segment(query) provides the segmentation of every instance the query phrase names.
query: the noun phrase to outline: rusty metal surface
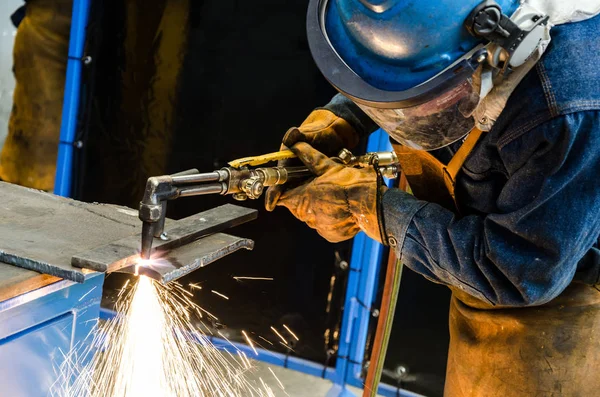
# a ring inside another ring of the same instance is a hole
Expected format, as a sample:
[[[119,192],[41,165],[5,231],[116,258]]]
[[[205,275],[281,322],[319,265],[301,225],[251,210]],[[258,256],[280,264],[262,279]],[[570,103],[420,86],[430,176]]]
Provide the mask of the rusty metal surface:
[[[138,234],[141,227],[136,211],[128,208],[110,205],[84,203],[43,192],[7,183],[0,182],[0,241],[1,261],[19,267],[83,283],[87,271],[72,267],[70,263],[72,256],[78,252],[131,235]]]
[[[253,250],[254,242],[251,240],[222,233],[218,233],[202,238],[197,241],[169,251],[162,257],[152,260],[146,265],[137,267],[138,274],[148,276],[165,284],[184,276],[189,273],[214,262],[232,253],[241,249]],[[132,264],[116,271],[127,273],[136,274],[136,265]]]
[[[201,237],[222,231],[245,222],[255,219],[258,211],[252,209],[226,204],[175,222],[165,228],[170,240],[164,241],[158,238],[154,238],[152,253],[161,256],[162,252],[186,245]],[[139,234],[117,241],[113,242],[73,256],[72,261],[73,266],[104,272],[112,272],[131,265],[133,260],[139,258],[140,244],[140,236]]]
[[[115,241],[130,241],[129,249],[121,258],[130,255],[139,248],[141,226],[136,209],[112,205],[85,203],[44,192],[7,183],[0,181],[0,261],[22,268],[82,283],[90,271],[71,265],[72,258],[110,244]],[[221,215],[227,216],[230,221],[228,227],[256,218],[256,211],[228,204],[180,221],[167,220],[165,229],[175,238],[170,242],[156,241],[156,248],[169,249],[188,243],[201,236],[219,231],[215,225],[215,217]],[[1,272],[7,266],[0,263],[0,289],[4,278],[4,272],[14,278],[14,271]],[[19,284],[26,283],[27,271],[23,270],[24,276],[19,278]],[[29,273],[32,278],[35,273]]]

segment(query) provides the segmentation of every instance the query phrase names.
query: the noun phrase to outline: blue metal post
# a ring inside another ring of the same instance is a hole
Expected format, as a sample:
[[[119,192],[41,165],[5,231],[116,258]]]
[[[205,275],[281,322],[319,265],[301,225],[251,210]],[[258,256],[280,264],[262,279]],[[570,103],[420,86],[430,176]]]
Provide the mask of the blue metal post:
[[[55,179],[54,194],[67,197],[71,196],[73,157],[80,101],[81,83],[81,75],[85,42],[86,42],[86,32],[89,16],[90,0],[74,0],[73,4],[67,67],[63,104],[62,118]]]
[[[356,298],[359,302],[360,313],[357,321],[358,325],[356,337],[352,338],[354,342],[350,355],[352,363],[350,370],[351,376],[358,379],[362,376],[362,364],[364,360],[365,350],[367,342],[369,322],[372,316],[372,304],[376,297],[377,290],[380,272],[383,261],[384,247],[379,243],[369,238],[365,234],[363,243],[362,257],[357,259],[362,264],[361,280],[358,293]],[[388,134],[380,130],[371,136],[367,149],[368,152],[379,151],[388,151],[393,150],[390,143]]]

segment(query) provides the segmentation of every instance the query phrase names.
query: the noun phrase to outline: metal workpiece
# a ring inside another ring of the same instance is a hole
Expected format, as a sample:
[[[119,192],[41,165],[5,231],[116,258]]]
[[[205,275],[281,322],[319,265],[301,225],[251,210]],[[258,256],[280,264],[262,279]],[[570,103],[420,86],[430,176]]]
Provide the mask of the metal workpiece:
[[[200,268],[208,265],[228,255],[241,249],[252,250],[254,246],[254,242],[250,239],[242,238],[222,233],[216,233],[194,242],[169,251],[165,251],[164,255],[148,261],[142,265],[134,263],[128,266],[118,269],[117,272],[144,275],[154,279],[164,284],[168,283],[186,275]]]
[[[230,204],[226,204],[177,221],[172,221],[166,228],[167,239],[153,238],[150,255],[151,259],[165,257],[168,251],[193,243],[201,238],[197,246],[200,246],[207,236],[214,234],[257,218],[257,210],[246,208]],[[123,239],[111,242],[84,252],[80,252],[73,256],[71,262],[73,266],[104,272],[113,272],[139,263],[140,255],[139,247],[140,241],[139,234],[134,234]]]
[[[0,243],[1,261],[13,266],[82,283],[89,277],[89,271],[71,266],[71,257],[79,252],[88,250],[132,235],[139,236],[141,228],[136,211],[130,208],[112,205],[85,203],[8,183],[0,182]],[[20,292],[25,288],[26,280],[18,283]]]
[[[113,271],[128,264],[124,258],[139,257],[140,232],[151,233],[139,223],[138,212],[130,208],[112,205],[85,203],[0,181],[0,261],[5,263],[6,270],[0,266],[0,277],[10,280],[6,287],[0,285],[0,296],[22,293],[56,281],[52,276],[83,283],[96,271]],[[153,237],[154,249],[162,252],[191,243],[201,238],[257,218],[257,210],[226,204],[178,221],[166,219],[165,229],[168,233],[169,241]],[[11,268],[33,270],[38,274],[24,270],[15,272]],[[39,273],[47,275],[42,277]]]

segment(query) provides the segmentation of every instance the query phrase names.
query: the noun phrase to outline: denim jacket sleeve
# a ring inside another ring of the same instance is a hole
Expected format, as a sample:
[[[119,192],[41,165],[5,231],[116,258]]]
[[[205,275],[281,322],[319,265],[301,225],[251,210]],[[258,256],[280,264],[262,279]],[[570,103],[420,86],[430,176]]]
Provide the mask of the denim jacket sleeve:
[[[387,192],[383,199],[384,217],[386,230],[402,262],[432,281],[456,287],[488,303],[501,306],[530,306],[542,304],[549,301],[561,293],[573,279],[580,260],[598,241],[600,230],[600,111],[585,111],[561,116],[545,122],[498,148],[509,177],[496,200],[497,213],[460,216],[435,204],[421,201],[406,193],[395,189]]]

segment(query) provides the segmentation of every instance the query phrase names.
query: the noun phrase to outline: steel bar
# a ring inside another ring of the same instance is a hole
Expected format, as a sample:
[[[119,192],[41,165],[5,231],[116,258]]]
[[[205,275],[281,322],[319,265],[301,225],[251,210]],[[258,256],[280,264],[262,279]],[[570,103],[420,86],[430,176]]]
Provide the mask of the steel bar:
[[[166,252],[164,256],[151,261],[146,265],[137,267],[134,263],[118,270],[118,272],[145,275],[165,284],[175,280],[241,249],[253,250],[254,242],[248,239],[237,237],[222,233],[218,233],[203,238],[193,243]]]
[[[161,253],[190,243],[202,237],[227,229],[257,218],[257,210],[226,204],[178,221],[170,228],[166,232],[168,240],[154,238],[152,253]],[[140,243],[140,236],[139,234],[96,248],[92,250],[74,255],[71,262],[73,266],[104,272],[111,272],[130,265],[133,258],[139,257]]]

